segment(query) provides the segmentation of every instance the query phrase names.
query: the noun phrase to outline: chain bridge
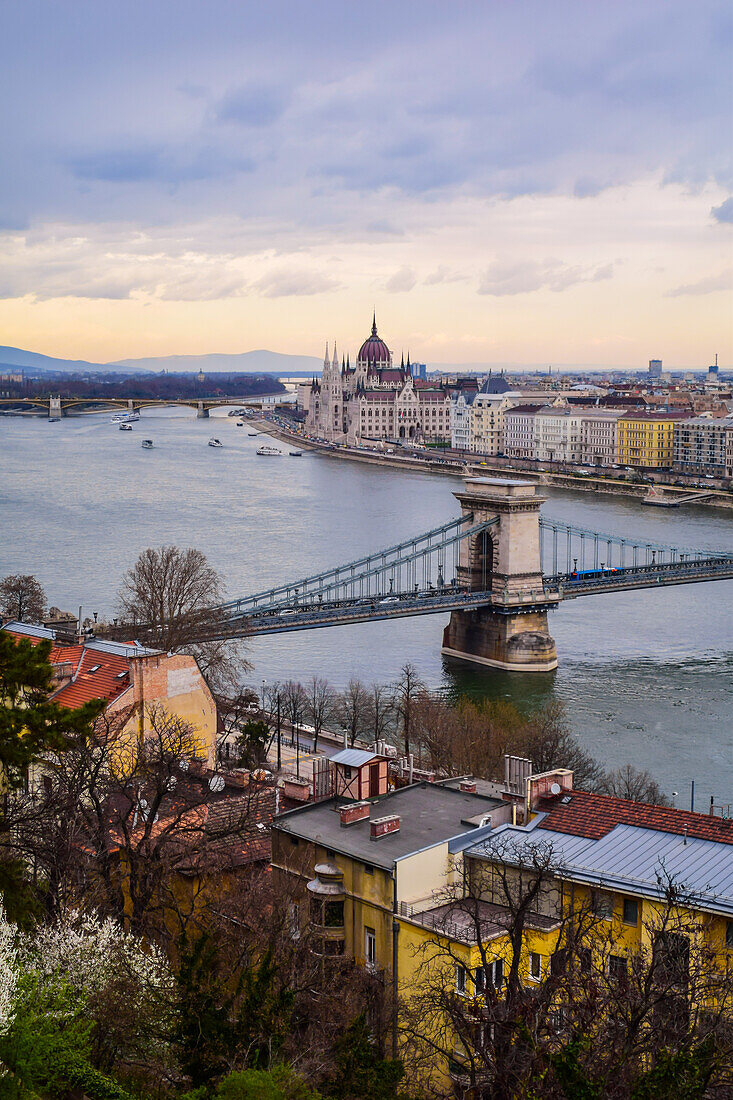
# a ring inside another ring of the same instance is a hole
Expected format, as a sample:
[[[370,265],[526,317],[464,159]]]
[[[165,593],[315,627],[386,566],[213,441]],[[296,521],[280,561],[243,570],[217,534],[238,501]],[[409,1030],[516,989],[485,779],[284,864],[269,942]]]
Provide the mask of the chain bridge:
[[[451,612],[442,647],[445,654],[477,663],[518,671],[548,671],[557,666],[557,652],[547,627],[547,613],[562,600],[608,592],[733,578],[733,554],[667,545],[643,539],[600,533],[539,515],[542,499],[531,482],[471,477],[456,496],[462,507],[461,516],[422,534],[340,566],[224,604],[217,608],[217,636],[255,635],[303,630],[409,616]]]

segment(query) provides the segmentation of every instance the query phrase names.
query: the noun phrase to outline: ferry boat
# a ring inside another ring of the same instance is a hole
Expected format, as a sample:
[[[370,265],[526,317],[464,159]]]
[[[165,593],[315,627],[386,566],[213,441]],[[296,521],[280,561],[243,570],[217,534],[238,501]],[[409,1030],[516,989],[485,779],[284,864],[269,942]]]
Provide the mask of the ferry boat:
[[[208,444],[210,447],[219,448],[223,447],[223,445],[219,439],[215,437],[209,438]]]
[[[132,431],[132,424],[128,422],[123,422],[119,424],[119,430],[126,431]]]
[[[154,445],[153,441],[149,439],[144,439],[142,442],[142,449],[153,449]]]
[[[280,456],[284,453],[279,449],[271,445],[265,444],[257,450],[256,454],[259,456]]]
[[[140,414],[136,411],[130,411],[132,412],[118,413],[113,416],[110,422],[114,424],[127,423],[133,423],[140,420]]]

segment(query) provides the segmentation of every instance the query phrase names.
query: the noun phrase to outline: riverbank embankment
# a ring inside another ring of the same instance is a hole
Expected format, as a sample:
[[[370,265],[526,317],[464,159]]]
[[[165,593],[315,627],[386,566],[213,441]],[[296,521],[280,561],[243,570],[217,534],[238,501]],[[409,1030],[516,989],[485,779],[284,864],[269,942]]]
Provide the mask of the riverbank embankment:
[[[252,422],[261,431],[287,444],[319,452],[331,458],[450,476],[456,478],[484,476],[518,477],[544,485],[586,493],[629,497],[641,500],[649,495],[649,484],[637,484],[607,476],[577,475],[566,472],[529,470],[489,459],[463,462],[445,458],[417,457],[409,455],[390,454],[316,441],[263,417]],[[733,511],[733,493],[720,490],[710,490],[710,497],[694,503]],[[654,488],[667,490],[672,497],[699,496],[701,488],[688,488],[658,484]]]

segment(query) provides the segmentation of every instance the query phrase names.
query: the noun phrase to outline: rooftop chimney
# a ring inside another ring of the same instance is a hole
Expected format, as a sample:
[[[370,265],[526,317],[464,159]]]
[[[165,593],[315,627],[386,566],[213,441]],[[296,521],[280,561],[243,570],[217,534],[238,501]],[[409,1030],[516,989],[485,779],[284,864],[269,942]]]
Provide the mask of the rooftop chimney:
[[[476,793],[477,789],[476,782],[472,779],[465,779],[460,781],[459,788],[461,792],[468,793]]]
[[[342,827],[346,827],[369,817],[370,809],[370,804],[365,801],[360,801],[347,804],[339,807],[340,823]]]
[[[376,841],[385,836],[399,831],[400,827],[400,819],[399,815],[394,814],[370,820],[370,840]]]

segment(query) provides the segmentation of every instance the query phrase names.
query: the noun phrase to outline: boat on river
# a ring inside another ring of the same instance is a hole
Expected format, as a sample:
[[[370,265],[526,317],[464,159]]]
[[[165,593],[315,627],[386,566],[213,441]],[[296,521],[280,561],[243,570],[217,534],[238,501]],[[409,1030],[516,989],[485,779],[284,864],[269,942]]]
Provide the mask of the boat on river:
[[[283,452],[279,448],[266,444],[257,450],[256,454],[259,456],[265,456],[269,457],[282,456]]]
[[[254,438],[258,437],[260,433],[255,431],[253,432],[248,432],[249,437]]]
[[[133,411],[125,413],[116,413],[111,419],[111,423],[115,424],[128,423],[133,423],[140,420],[140,414],[136,411]]]
[[[302,451],[298,450],[294,450],[289,452],[289,456],[292,457],[301,457],[302,455]]]
[[[153,440],[149,439],[144,439],[142,442],[142,449],[153,449],[154,445]]]
[[[210,447],[219,448],[223,447],[222,443],[217,437],[213,437],[209,439],[208,444]]]
[[[124,431],[132,431],[132,424],[127,422],[119,423],[119,430]]]

